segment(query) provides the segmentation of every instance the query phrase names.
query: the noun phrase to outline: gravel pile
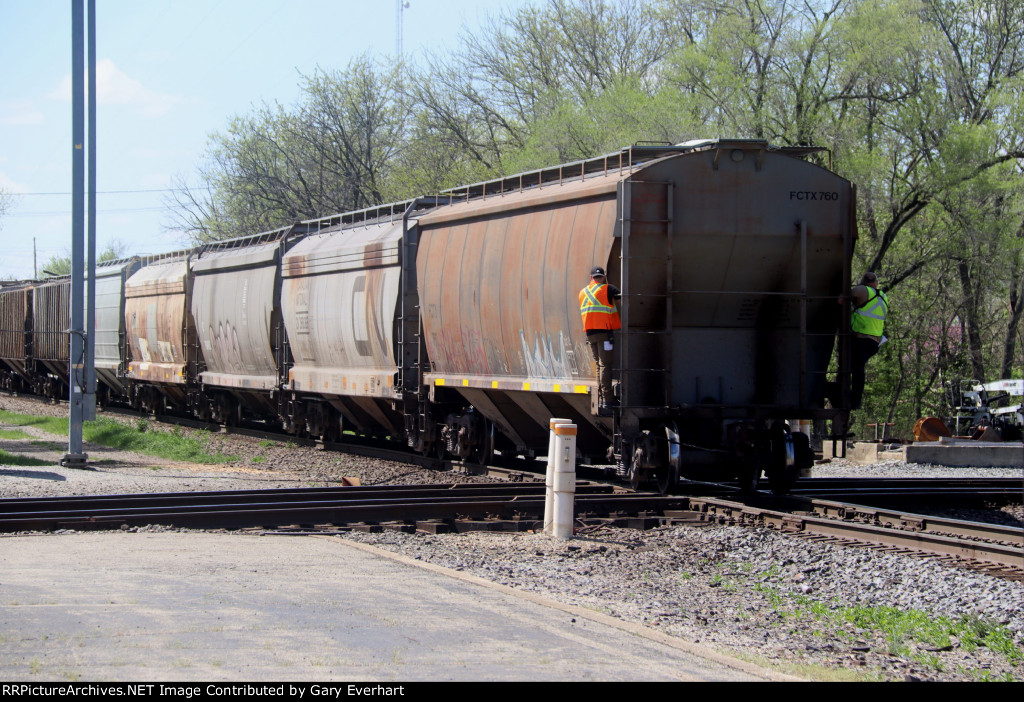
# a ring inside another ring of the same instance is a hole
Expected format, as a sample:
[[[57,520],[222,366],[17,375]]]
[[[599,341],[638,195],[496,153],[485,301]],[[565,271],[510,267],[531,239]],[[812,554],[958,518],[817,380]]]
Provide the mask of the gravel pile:
[[[356,540],[648,626],[791,672],[826,679],[931,680],[1024,680],[1024,585],[948,567],[931,560],[798,539],[766,530],[716,526],[685,526],[642,532],[604,527],[566,542],[535,534],[478,533],[451,535],[354,532],[341,537]],[[427,471],[401,464],[255,440],[249,438],[200,432],[220,451],[240,457],[230,464],[198,466],[87,447],[96,471],[67,470],[51,465],[36,467],[0,466],[0,497],[334,485],[345,476],[359,477],[364,484],[448,482],[481,478]],[[867,467],[836,459],[814,469],[815,476],[1021,476],[1020,469],[954,469],[887,461]],[[0,449],[56,462],[65,450],[57,437],[39,435],[49,446],[22,439],[0,439]],[[0,408],[40,414],[38,403],[3,396]],[[1004,509],[997,521],[1024,526],[1024,512],[1019,505]],[[960,625],[936,633],[945,619]],[[959,518],[976,518],[972,512],[959,511]]]

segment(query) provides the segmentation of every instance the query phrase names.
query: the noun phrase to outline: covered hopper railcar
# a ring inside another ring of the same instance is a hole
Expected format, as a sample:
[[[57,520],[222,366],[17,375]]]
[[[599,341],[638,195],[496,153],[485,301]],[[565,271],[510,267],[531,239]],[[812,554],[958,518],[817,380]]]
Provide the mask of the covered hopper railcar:
[[[35,378],[31,350],[33,311],[32,313],[33,283],[24,281],[11,281],[0,284],[0,387],[10,392],[18,392],[24,389],[33,387]]]
[[[752,488],[764,472],[775,490],[785,492],[812,457],[807,436],[794,430],[799,419],[842,436],[848,420],[848,310],[836,298],[849,287],[856,196],[852,184],[805,158],[814,148],[776,148],[761,140],[715,140],[672,146],[632,147],[610,155],[456,189],[436,198],[423,198],[295,224],[278,230],[125,265],[102,308],[123,315],[126,343],[116,344],[111,323],[102,358],[104,383],[138,407],[154,410],[170,407],[230,424],[250,417],[271,421],[298,435],[340,440],[343,430],[400,439],[419,452],[477,460],[545,452],[549,419],[562,416],[577,423],[579,454],[595,463],[612,463],[636,486],[653,478],[667,492],[679,478],[737,478]],[[67,281],[57,280],[0,289],[0,349],[5,385],[55,383],[67,376]],[[608,417],[597,412],[595,371],[580,317],[578,295],[596,264],[623,293],[613,364],[616,405]],[[824,397],[829,372],[839,381],[827,407]]]
[[[96,267],[95,300],[95,365],[97,381],[97,398],[101,405],[127,399],[129,391],[125,378],[127,367],[127,339],[125,325],[125,282],[144,264],[140,258],[133,257],[104,263]]]
[[[456,202],[421,217],[418,271],[423,331],[430,368],[423,376],[435,401],[461,395],[469,411],[510,439],[518,452],[544,448],[550,417],[573,419],[579,427],[578,450],[599,460],[607,449],[635,485],[655,476],[661,489],[669,491],[680,477],[738,477],[750,488],[764,472],[781,493],[813,462],[807,436],[790,430],[789,420],[806,419],[845,428],[846,410],[824,407],[826,373],[844,323],[837,296],[847,288],[854,233],[854,189],[848,181],[800,157],[814,150],[775,148],[764,141],[704,141],[670,148],[634,148],[606,157],[452,191]],[[611,417],[598,417],[594,373],[576,299],[594,264],[607,268],[611,282],[622,290],[622,329],[615,340],[615,383],[618,405]],[[846,377],[845,351],[839,354],[838,378]],[[451,425],[449,435],[466,428]]]
[[[189,263],[189,251],[180,251],[157,258],[133,274],[126,282],[124,288],[125,325],[127,341],[125,348],[128,358],[124,359],[127,369],[125,375],[131,406],[153,412],[165,407],[186,408],[192,407],[201,358],[196,340],[195,326],[191,313],[192,278]]]
[[[292,226],[255,236],[204,246],[191,256],[193,287],[191,298],[191,312],[203,365],[198,375],[202,391],[194,405],[199,414],[227,424],[238,424],[245,414],[260,416],[277,416],[284,358],[284,332],[281,316],[281,257],[294,242]]]
[[[407,440],[414,451],[442,453],[437,416],[447,408],[428,404],[421,374],[427,360],[421,338],[417,276],[418,218],[445,200],[422,198],[304,222],[303,238],[282,258],[282,309],[289,353],[282,418],[287,430],[317,438],[338,438],[345,429],[364,435],[384,435]]]
[[[51,398],[68,397],[68,387],[70,345],[68,332],[70,316],[70,276],[52,277],[33,286],[31,346],[34,372],[33,388],[36,393]]]

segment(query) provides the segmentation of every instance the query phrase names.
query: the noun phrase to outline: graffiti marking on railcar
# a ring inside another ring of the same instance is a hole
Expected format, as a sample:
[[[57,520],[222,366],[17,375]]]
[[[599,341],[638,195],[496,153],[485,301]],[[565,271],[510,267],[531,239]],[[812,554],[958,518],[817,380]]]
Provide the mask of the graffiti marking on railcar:
[[[573,376],[573,372],[564,353],[566,346],[564,335],[559,331],[558,343],[552,343],[550,336],[542,337],[539,332],[534,332],[534,340],[532,352],[526,337],[524,330],[520,330],[521,351],[526,363],[526,372],[530,377],[539,378],[555,378],[568,380]]]

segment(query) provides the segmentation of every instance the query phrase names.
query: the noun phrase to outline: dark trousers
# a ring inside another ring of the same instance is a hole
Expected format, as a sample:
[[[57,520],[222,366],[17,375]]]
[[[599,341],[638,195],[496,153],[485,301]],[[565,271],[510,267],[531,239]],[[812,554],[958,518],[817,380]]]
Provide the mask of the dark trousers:
[[[609,332],[588,333],[588,343],[597,368],[598,390],[598,400],[599,406],[607,406],[613,398],[612,379],[613,350],[607,350],[603,347],[606,341],[612,341],[613,335]]]
[[[869,359],[879,351],[879,344],[874,339],[854,336],[852,340],[852,346],[851,409],[860,409],[865,385],[865,368]]]

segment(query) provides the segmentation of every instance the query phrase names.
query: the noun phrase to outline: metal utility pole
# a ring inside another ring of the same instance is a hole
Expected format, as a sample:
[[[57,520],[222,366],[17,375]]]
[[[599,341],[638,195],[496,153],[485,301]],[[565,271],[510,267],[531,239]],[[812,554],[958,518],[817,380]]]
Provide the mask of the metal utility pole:
[[[83,315],[86,305],[84,297],[85,257],[84,253],[85,215],[85,104],[86,74],[84,0],[72,0],[72,238],[69,347],[69,430],[68,452],[61,461],[62,466],[80,468],[87,468],[87,456],[83,451],[82,432],[87,394],[85,332],[83,326]],[[94,23],[95,1],[89,0],[90,24]],[[90,75],[95,73],[95,54],[90,51]],[[90,181],[90,208],[94,207],[94,183]],[[90,98],[94,101],[95,91],[93,87]],[[94,269],[90,274],[90,279],[95,277]]]
[[[87,272],[85,350],[85,380],[83,416],[85,420],[95,420],[96,412],[95,326],[96,322],[95,297],[96,285],[96,22],[95,0],[87,0],[88,66],[87,74],[88,84],[88,143],[87,150],[88,164],[87,245]]]

